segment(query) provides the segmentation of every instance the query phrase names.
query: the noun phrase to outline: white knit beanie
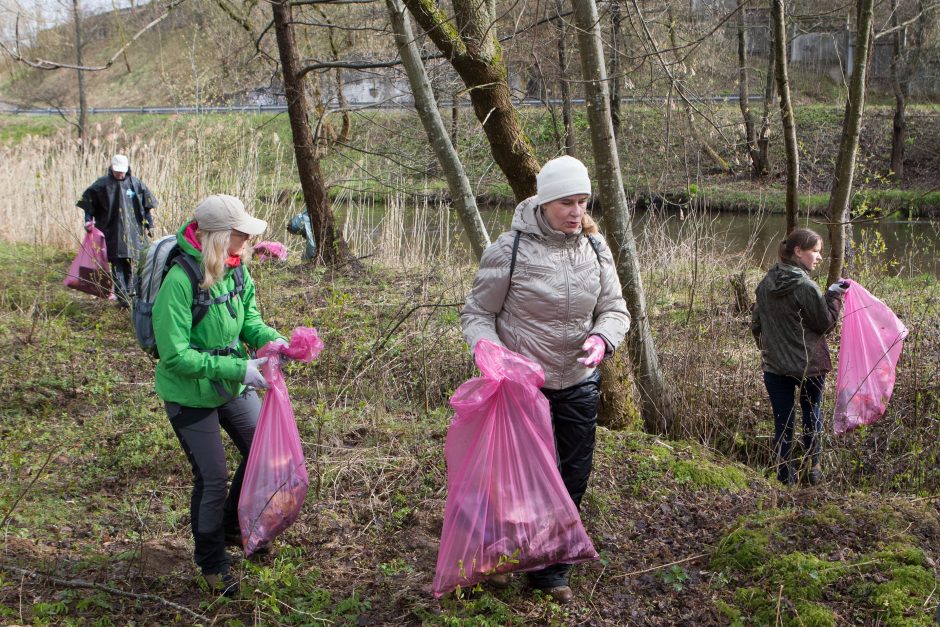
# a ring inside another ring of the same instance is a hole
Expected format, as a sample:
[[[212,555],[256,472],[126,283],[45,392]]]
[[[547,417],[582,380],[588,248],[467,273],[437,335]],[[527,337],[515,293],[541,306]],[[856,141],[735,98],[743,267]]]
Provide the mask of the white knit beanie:
[[[565,155],[548,161],[537,174],[537,201],[541,205],[556,199],[573,195],[586,194],[591,195],[591,183],[587,168],[582,162],[573,157]]]

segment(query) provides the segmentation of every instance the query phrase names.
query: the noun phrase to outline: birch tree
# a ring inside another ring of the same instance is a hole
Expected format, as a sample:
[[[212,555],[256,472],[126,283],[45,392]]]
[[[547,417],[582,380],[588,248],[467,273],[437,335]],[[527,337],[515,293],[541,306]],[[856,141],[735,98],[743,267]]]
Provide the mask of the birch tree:
[[[452,143],[438,109],[428,76],[413,36],[409,19],[401,0],[385,0],[387,6],[396,43],[414,96],[415,106],[430,143],[443,170],[455,207],[470,241],[475,256],[479,258],[490,243],[489,235],[478,210],[474,194],[461,162]]]
[[[586,101],[598,186],[607,234],[615,259],[624,297],[632,318],[631,327],[627,341],[635,379],[641,394],[641,413],[646,430],[655,433],[677,434],[678,427],[672,401],[660,367],[646,307],[645,296],[630,218],[630,212],[623,186],[618,152],[611,115],[610,101],[597,8],[594,0],[572,0],[575,25],[577,29],[583,76],[585,81]]]

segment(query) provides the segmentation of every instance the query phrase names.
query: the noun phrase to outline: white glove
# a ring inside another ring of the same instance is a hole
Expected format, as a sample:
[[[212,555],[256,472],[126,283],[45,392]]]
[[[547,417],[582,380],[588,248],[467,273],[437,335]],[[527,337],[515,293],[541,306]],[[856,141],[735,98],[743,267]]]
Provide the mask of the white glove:
[[[268,387],[268,383],[260,372],[260,367],[268,361],[267,357],[248,360],[245,375],[243,380],[243,384],[258,388],[264,389]]]
[[[278,338],[274,340],[271,342],[275,345],[280,346],[286,349],[289,345],[289,342],[282,338]]]
[[[843,281],[838,281],[829,286],[827,291],[833,292],[839,294],[843,294],[850,288],[850,283],[847,281],[841,280]]]

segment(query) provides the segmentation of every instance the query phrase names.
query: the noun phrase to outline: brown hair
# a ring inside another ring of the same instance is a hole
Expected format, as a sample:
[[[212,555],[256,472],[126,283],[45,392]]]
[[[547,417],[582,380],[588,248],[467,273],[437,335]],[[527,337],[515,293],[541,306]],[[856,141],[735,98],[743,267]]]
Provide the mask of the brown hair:
[[[599,233],[598,228],[596,223],[591,216],[586,213],[582,215],[581,226],[582,224],[582,232],[586,235],[593,235]]]
[[[804,250],[812,250],[822,239],[820,235],[811,229],[805,228],[797,228],[792,231],[789,236],[780,242],[778,249],[778,256],[781,261],[788,262],[793,260],[795,248],[798,247]]]

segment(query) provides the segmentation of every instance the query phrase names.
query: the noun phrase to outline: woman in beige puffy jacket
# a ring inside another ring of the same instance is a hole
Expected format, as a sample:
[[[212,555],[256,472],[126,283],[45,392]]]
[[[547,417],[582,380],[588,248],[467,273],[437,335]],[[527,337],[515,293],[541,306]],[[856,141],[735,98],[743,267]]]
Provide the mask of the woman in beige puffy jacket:
[[[598,364],[620,344],[631,324],[612,254],[586,210],[592,187],[586,167],[574,157],[564,156],[548,161],[537,176],[537,194],[517,205],[510,230],[485,250],[471,292],[460,315],[464,333],[472,351],[484,337],[540,363],[546,376],[543,391],[550,403],[560,473],[572,499],[579,508],[592,467],[600,384]],[[557,564],[543,570],[527,573],[533,586],[547,592],[559,602],[569,602],[573,595],[568,583],[570,564]],[[509,582],[503,574],[491,577],[489,582],[501,586]]]

